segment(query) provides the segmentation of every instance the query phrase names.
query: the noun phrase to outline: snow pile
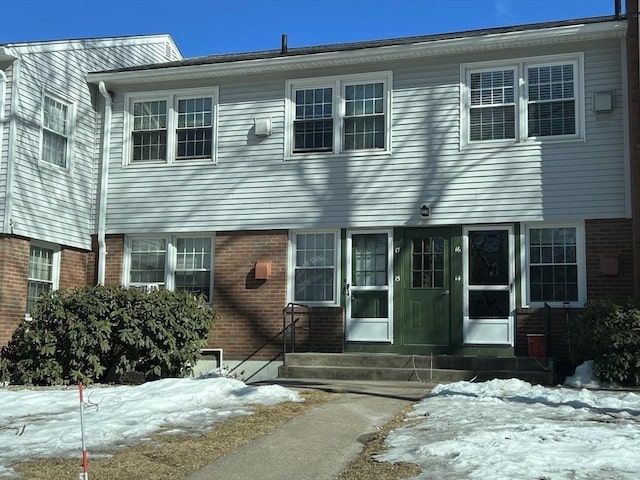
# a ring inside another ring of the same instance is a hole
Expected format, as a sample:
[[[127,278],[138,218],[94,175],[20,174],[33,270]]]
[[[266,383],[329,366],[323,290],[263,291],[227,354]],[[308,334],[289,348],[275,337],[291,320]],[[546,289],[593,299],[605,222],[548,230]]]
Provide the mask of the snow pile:
[[[231,416],[250,414],[249,406],[255,404],[273,404],[285,401],[303,401],[302,397],[295,392],[276,385],[251,387],[237,380],[212,376],[195,379],[166,379],[135,386],[89,388],[85,389],[85,400],[92,403],[95,407],[85,407],[84,418],[88,452],[107,448],[122,447],[142,441],[152,433],[166,428],[179,429],[204,429]],[[21,390],[15,391],[0,389],[0,477],[11,474],[9,465],[21,460],[48,457],[80,457],[81,439],[78,390]]]
[[[436,386],[430,395],[417,405],[407,419],[407,425],[391,433],[387,439],[388,451],[377,458],[383,461],[417,463],[425,473],[415,478],[508,480],[517,479],[637,479],[640,466],[640,395],[627,392],[602,392],[533,386],[520,380],[510,379],[477,383],[462,382]]]

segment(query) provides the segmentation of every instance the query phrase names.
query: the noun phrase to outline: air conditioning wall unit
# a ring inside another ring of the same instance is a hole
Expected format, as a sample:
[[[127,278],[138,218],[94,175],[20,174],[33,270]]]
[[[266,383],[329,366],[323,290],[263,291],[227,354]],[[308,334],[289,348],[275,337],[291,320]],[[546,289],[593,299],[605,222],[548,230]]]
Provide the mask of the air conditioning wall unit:
[[[131,283],[128,288],[132,288],[140,290],[146,293],[148,293],[152,291],[158,291],[164,285],[157,283]]]

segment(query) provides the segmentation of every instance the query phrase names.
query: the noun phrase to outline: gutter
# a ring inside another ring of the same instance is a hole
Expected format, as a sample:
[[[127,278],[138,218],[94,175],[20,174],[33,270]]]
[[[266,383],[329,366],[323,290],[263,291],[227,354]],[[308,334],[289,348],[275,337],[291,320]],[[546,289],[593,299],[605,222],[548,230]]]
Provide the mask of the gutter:
[[[13,86],[11,96],[9,123],[9,135],[7,149],[6,183],[5,202],[5,206],[2,232],[10,234],[14,234],[14,223],[11,217],[13,199],[14,159],[14,155],[16,140],[17,118],[19,94],[20,60],[16,59],[13,65],[13,75],[12,82]],[[6,75],[3,82],[3,89],[6,85]],[[4,104],[4,91],[1,102]]]
[[[578,24],[533,30],[493,33],[488,35],[430,40],[426,39],[413,43],[375,46],[364,48],[345,50],[335,50],[295,54],[293,49],[288,49],[287,56],[282,56],[279,50],[263,58],[244,59],[235,61],[230,60],[211,63],[190,64],[188,60],[166,64],[152,65],[116,70],[89,73],[86,77],[88,83],[97,84],[101,81],[118,85],[152,83],[167,80],[186,80],[206,78],[213,76],[224,76],[300,70],[307,68],[324,68],[375,62],[379,62],[444,55],[474,53],[500,48],[529,47],[566,42],[615,38],[623,38],[626,32],[626,21],[609,21],[595,24]]]
[[[98,227],[97,231],[98,239],[98,285],[104,285],[106,274],[106,221],[107,199],[108,177],[108,168],[110,152],[111,130],[112,102],[112,98],[110,94],[107,90],[104,82],[100,81],[98,86],[99,90],[105,101],[103,123],[103,138],[102,153],[100,161],[100,174],[99,201],[97,216],[98,216]]]

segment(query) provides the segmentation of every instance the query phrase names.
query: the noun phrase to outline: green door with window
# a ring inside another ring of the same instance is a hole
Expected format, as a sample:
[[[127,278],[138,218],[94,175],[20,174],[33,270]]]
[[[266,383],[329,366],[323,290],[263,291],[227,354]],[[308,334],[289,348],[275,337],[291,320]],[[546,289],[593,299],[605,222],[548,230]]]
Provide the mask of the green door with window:
[[[395,251],[400,268],[396,270],[395,285],[400,287],[399,321],[401,325],[402,345],[449,346],[451,341],[450,248],[451,231],[447,228],[416,228],[414,229],[405,229],[400,246]]]

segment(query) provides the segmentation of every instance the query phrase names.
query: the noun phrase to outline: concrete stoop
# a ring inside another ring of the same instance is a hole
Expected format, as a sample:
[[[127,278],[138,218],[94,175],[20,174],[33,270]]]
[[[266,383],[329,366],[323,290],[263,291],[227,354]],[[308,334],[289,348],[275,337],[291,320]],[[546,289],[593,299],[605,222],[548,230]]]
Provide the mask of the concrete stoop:
[[[279,379],[308,379],[412,382],[445,383],[468,380],[481,381],[496,379],[518,378],[533,384],[552,385],[554,381],[552,362],[547,366],[544,359],[524,357],[470,356],[444,355],[425,356],[421,355],[373,354],[350,353],[340,354],[310,353],[286,354],[286,365],[279,367]]]

